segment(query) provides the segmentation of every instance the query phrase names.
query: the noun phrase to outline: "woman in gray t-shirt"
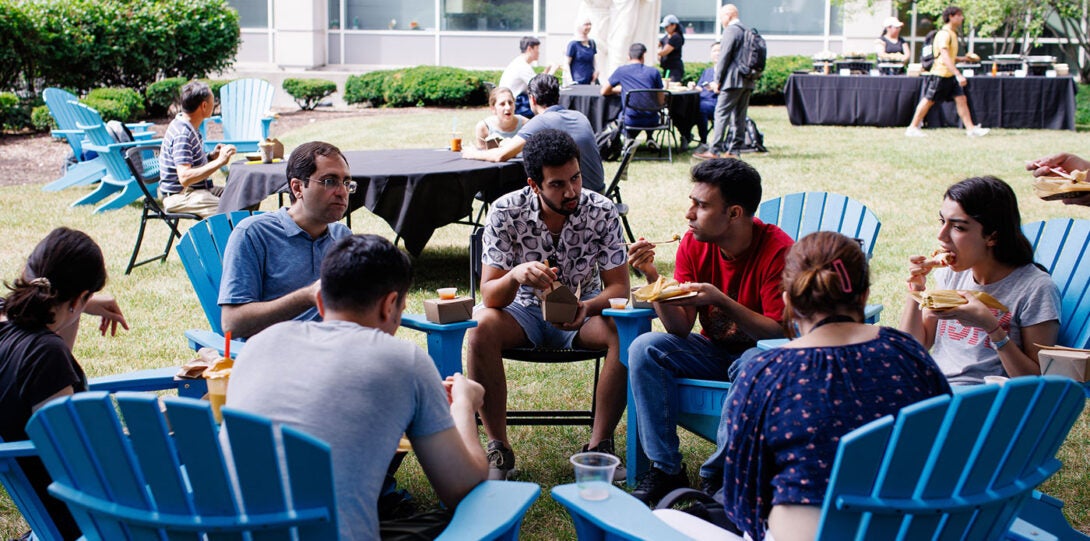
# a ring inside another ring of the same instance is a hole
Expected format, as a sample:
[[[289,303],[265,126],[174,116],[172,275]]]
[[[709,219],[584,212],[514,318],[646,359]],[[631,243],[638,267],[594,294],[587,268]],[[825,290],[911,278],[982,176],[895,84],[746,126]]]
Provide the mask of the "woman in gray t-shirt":
[[[936,268],[934,289],[986,292],[1005,306],[1005,311],[989,307],[969,293],[961,293],[968,303],[948,310],[919,310],[912,296],[907,296],[900,328],[914,336],[926,347],[952,384],[979,384],[986,375],[1015,376],[1040,374],[1038,359],[1039,345],[1055,345],[1059,330],[1060,300],[1058,290],[1048,274],[1034,264],[1032,247],[1021,231],[1021,222],[1015,193],[1003,180],[991,176],[969,178],[953,185],[946,191],[940,211],[939,245],[947,258],[909,257],[908,291],[925,291],[928,273]]]

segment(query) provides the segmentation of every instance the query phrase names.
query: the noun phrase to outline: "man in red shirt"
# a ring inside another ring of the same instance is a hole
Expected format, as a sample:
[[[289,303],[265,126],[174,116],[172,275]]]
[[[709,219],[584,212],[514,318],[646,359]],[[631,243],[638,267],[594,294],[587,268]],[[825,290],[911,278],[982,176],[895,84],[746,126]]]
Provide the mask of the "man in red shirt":
[[[784,259],[794,240],[775,225],[763,223],[754,216],[762,195],[760,175],[753,167],[738,159],[710,159],[693,167],[689,209],[685,216],[690,226],[677,249],[674,279],[696,296],[654,303],[655,310],[667,332],[642,334],[629,348],[629,376],[637,413],[640,440],[652,464],[632,494],[650,504],[676,488],[688,487],[688,478],[679,449],[677,430],[677,377],[728,381],[740,362],[756,354],[756,340],[782,337],[783,303],[781,281]],[[654,264],[654,245],[641,239],[629,248],[629,263],[653,282],[660,276]],[[717,452],[701,469],[702,485],[713,493],[721,485],[722,467]],[[699,334],[691,332],[698,317],[702,328]]]

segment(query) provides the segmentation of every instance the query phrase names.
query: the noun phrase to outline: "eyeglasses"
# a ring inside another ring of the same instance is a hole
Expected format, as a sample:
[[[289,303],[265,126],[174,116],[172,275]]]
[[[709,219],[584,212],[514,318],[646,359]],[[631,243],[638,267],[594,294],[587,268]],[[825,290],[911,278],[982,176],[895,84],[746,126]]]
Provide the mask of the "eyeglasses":
[[[326,177],[319,179],[308,179],[320,184],[327,189],[334,189],[341,186],[343,186],[350,195],[356,192],[358,185],[356,181],[350,180],[345,180],[335,177]]]

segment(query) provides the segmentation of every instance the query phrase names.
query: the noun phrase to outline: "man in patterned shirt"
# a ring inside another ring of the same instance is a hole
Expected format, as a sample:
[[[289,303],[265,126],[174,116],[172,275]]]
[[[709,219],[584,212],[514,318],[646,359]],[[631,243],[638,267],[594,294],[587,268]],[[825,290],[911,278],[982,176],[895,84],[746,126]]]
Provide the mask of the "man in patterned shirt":
[[[214,97],[208,85],[199,81],[191,81],[181,88],[181,111],[169,125],[163,138],[159,155],[160,173],[159,191],[163,198],[164,209],[169,212],[188,212],[207,217],[217,213],[221,187],[214,187],[210,177],[220,168],[228,164],[237,150],[231,145],[217,145],[211,154],[206,154],[203,148],[203,141],[198,131],[202,122],[213,114],[214,106]]]
[[[762,223],[755,215],[762,193],[760,174],[742,160],[714,158],[697,165],[691,171],[693,186],[689,196],[691,203],[685,217],[690,226],[676,251],[674,279],[696,296],[654,303],[654,308],[667,333],[643,333],[629,348],[630,379],[637,415],[640,442],[652,464],[632,494],[647,504],[659,500],[673,489],[688,486],[688,478],[679,449],[677,430],[677,377],[727,381],[737,372],[741,360],[756,354],[756,340],[781,337],[784,306],[781,277],[787,252],[794,241],[776,225]],[[653,282],[660,276],[654,264],[655,245],[640,239],[629,248],[629,263]],[[719,451],[702,466],[700,474],[705,490],[714,494],[723,480],[721,455]],[[702,328],[700,334],[692,332],[698,317]]]
[[[468,334],[468,376],[485,387],[485,398],[479,414],[488,439],[489,479],[508,479],[514,472],[514,457],[506,432],[506,379],[500,351],[517,346],[574,347],[609,350],[596,391],[597,409],[587,449],[613,453],[612,433],[625,407],[627,374],[618,357],[619,344],[613,321],[600,315],[609,305],[608,298],[628,296],[629,284],[624,247],[616,208],[610,200],[590,190],[583,190],[578,146],[568,133],[546,128],[527,141],[523,151],[529,186],[495,200],[484,227],[481,286],[483,305],[473,314],[479,325]],[[582,294],[577,312],[572,322],[555,325],[544,321],[538,293],[557,281]]]

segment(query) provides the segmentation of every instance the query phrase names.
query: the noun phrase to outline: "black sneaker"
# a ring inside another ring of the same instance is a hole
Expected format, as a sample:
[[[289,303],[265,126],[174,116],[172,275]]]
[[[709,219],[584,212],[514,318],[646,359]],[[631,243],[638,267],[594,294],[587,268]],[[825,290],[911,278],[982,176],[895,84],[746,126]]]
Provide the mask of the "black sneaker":
[[[584,445],[581,450],[583,452],[599,452],[617,456],[619,460],[621,460],[620,456],[615,453],[614,443],[612,439],[606,439],[599,442],[597,446],[591,449],[588,444]],[[613,482],[622,482],[627,479],[625,465],[624,467],[623,463],[618,465],[614,473]]]
[[[512,450],[508,449],[500,440],[493,440],[489,442],[486,449],[489,468],[488,480],[507,480],[513,478],[515,471],[514,467],[515,461],[515,457]]]
[[[646,472],[639,476],[637,488],[630,494],[647,504],[652,505],[674,489],[689,487],[687,472],[684,463],[681,469],[677,474],[671,475],[653,466]]]
[[[700,487],[701,491],[710,496],[714,496],[722,487],[723,477],[714,477],[710,478],[704,477],[700,477]]]

